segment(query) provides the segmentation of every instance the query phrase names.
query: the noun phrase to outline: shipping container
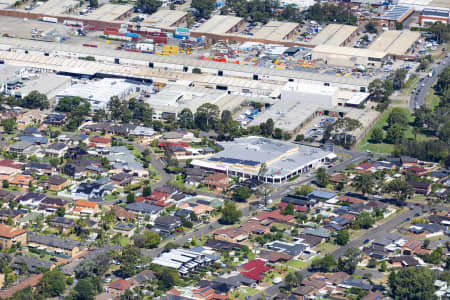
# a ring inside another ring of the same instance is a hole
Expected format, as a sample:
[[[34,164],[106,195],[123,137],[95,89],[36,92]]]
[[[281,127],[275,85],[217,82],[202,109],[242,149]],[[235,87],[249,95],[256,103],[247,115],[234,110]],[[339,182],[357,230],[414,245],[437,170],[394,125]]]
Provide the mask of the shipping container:
[[[156,37],[152,37],[152,38],[156,44],[167,44],[168,40],[167,41],[167,37],[154,36]]]
[[[134,38],[139,38],[139,34],[136,33],[126,32],[125,35],[126,36]]]
[[[98,46],[94,44],[81,44],[85,47],[99,48],[98,47]]]
[[[83,23],[82,21],[68,20],[64,20],[63,24],[67,26],[82,27],[83,27]]]
[[[132,41],[132,38],[130,37],[119,35],[105,35],[104,38],[113,40],[124,41]]]

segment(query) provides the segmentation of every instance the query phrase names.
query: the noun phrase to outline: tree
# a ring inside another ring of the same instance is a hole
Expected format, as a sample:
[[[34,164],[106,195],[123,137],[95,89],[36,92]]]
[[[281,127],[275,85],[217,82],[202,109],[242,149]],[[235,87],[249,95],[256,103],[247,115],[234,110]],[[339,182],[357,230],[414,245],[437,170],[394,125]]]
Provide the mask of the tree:
[[[43,295],[46,298],[55,297],[59,296],[64,292],[66,285],[66,276],[60,271],[58,270],[46,271],[39,284],[39,293]]]
[[[376,27],[376,23],[372,22],[370,22],[365,25],[365,30],[370,33],[374,34],[378,32],[377,28]]]
[[[132,203],[136,202],[136,198],[134,193],[132,192],[128,193],[128,194],[126,199],[127,203]]]
[[[246,186],[240,186],[236,188],[233,193],[232,196],[233,199],[239,202],[246,202],[246,200],[250,198],[251,194],[251,190]]]
[[[389,127],[394,126],[392,125],[397,124],[404,128],[404,127],[408,125],[408,120],[406,115],[403,109],[399,107],[394,107],[390,113],[388,117],[387,122]]]
[[[356,217],[353,222],[354,227],[357,229],[367,229],[371,228],[374,224],[375,223],[375,219],[369,213],[365,211],[364,211],[359,214]]]
[[[388,183],[385,187],[385,191],[389,193],[393,193],[395,196],[395,200],[396,198],[397,205],[404,205],[406,198],[412,194],[412,188],[410,184],[400,179],[394,179]]]
[[[79,280],[74,288],[75,295],[75,299],[80,300],[91,300],[95,298],[96,292],[92,283],[92,280],[89,278],[84,278],[86,279],[81,279]]]
[[[21,106],[26,108],[33,109],[39,108],[40,109],[48,109],[49,107],[49,102],[46,95],[42,94],[37,91],[31,91],[27,96],[23,98],[21,102]]]
[[[168,290],[177,285],[181,284],[182,282],[180,278],[179,277],[178,273],[175,269],[171,268],[164,268],[157,272],[157,278],[159,279],[158,283],[159,287],[163,290]]]
[[[283,135],[283,133],[282,129],[278,128],[275,128],[273,136],[276,139],[282,139]]]
[[[16,119],[14,118],[10,118],[6,119],[2,119],[1,121],[1,124],[5,132],[9,134],[12,134],[16,128]]]
[[[376,268],[376,267],[378,263],[377,259],[373,258],[370,258],[367,265],[368,268]]]
[[[96,110],[93,116],[93,121],[96,122],[102,122],[106,120],[107,118],[106,111],[103,109],[100,109]]]
[[[288,290],[292,290],[292,288],[296,286],[297,282],[297,280],[294,274],[290,272],[286,275],[285,280],[286,286]]]
[[[59,217],[64,217],[65,215],[65,208],[63,207],[59,207],[56,212],[56,215]]]
[[[280,212],[284,215],[293,215],[295,214],[294,205],[292,203],[288,203],[288,205]]]
[[[327,186],[329,182],[329,175],[324,167],[320,167],[322,168],[318,168],[316,172],[316,179],[318,184],[323,187]]]
[[[110,118],[113,120],[119,120],[121,119],[122,109],[122,105],[121,101],[117,96],[113,96],[108,104],[108,109],[110,112]]]
[[[59,112],[65,112],[69,113],[73,111],[76,108],[81,106],[85,116],[86,115],[88,114],[90,110],[90,103],[84,99],[80,97],[64,97],[59,100],[57,106],[56,104],[55,110]]]
[[[434,282],[432,274],[428,268],[418,267],[407,267],[395,272],[391,272],[388,281],[389,284],[391,297],[395,300],[421,300],[434,299]]]
[[[123,275],[125,277],[130,277],[137,273],[136,272],[137,268],[136,267],[139,263],[141,258],[141,254],[139,249],[135,246],[129,245],[122,250],[122,253],[120,257],[121,266],[120,271]]]
[[[345,118],[339,118],[336,122],[331,125],[332,127],[332,131],[336,132],[337,133],[342,133],[344,136],[344,145],[347,145],[347,139],[348,133],[353,131],[361,127],[362,126],[359,120],[354,119],[347,117],[343,117]]]
[[[162,4],[160,1],[156,0],[137,0],[136,5],[141,11],[145,13],[152,14],[157,11],[157,10]]]
[[[219,113],[220,111],[218,106],[214,104],[206,103],[205,103],[198,107],[197,111],[195,115],[195,122],[198,127],[204,130],[209,130],[215,123],[219,118]]]
[[[189,108],[184,108],[178,115],[178,121],[179,125],[183,128],[191,129],[194,128],[194,116],[192,112]]]
[[[98,8],[99,4],[98,6],[98,0],[89,0],[89,6],[92,8]]]
[[[362,251],[357,248],[349,248],[344,251],[344,256],[340,257],[339,258],[337,265],[338,270],[341,271],[345,272],[349,274],[353,274],[355,271],[358,263],[361,262],[362,258]]]
[[[430,240],[429,239],[425,239],[423,243],[423,247],[424,249],[428,249],[430,242]]]
[[[137,234],[133,237],[134,243],[134,245],[140,248],[156,248],[159,244],[161,240],[160,236],[157,233],[149,231],[146,231],[142,234]]]
[[[353,185],[355,186],[356,190],[362,192],[364,196],[366,193],[370,193],[375,184],[372,175],[363,173],[361,174],[356,176],[353,180]]]
[[[316,270],[322,272],[329,272],[334,270],[337,265],[336,261],[333,255],[329,254],[327,254],[322,258],[315,258],[312,260],[311,267],[312,270]]]
[[[309,185],[305,185],[307,184],[303,185],[299,188],[296,188],[294,194],[297,195],[301,195],[305,196],[313,192],[314,189]]]
[[[371,135],[371,142],[376,143],[381,143],[383,141],[384,137],[384,133],[382,129],[377,127],[373,129]]]
[[[191,7],[195,9],[195,15],[199,17],[207,19],[210,17],[211,13],[215,8],[216,3],[212,0],[193,0],[191,4]]]
[[[405,83],[404,81],[409,70],[401,68],[395,71],[392,77],[393,86],[394,90],[399,90],[403,88]]]
[[[346,245],[348,242],[350,238],[350,236],[347,230],[343,230],[339,231],[336,237],[336,243],[339,245]]]
[[[402,126],[398,124],[394,124],[394,125],[389,127],[386,134],[386,141],[392,144],[399,144],[403,138],[404,134],[404,127],[400,127]]]
[[[220,220],[219,221],[223,224],[231,225],[234,224],[239,221],[239,220],[242,215],[242,213],[233,202],[227,201],[224,205],[222,209],[222,215]]]
[[[152,190],[150,186],[147,186],[143,187],[143,189],[142,196],[145,197],[150,196],[152,194]]]

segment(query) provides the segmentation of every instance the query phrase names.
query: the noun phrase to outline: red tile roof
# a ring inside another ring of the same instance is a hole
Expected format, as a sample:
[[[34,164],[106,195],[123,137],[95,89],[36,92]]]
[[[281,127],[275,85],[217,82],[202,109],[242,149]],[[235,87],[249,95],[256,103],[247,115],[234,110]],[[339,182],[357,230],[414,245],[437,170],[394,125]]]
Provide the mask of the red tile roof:
[[[355,168],[364,169],[362,170],[367,170],[373,167],[373,164],[370,162],[367,162],[363,163],[355,167]]]
[[[146,198],[152,200],[156,201],[167,198],[169,195],[169,194],[162,192],[156,191],[152,191],[151,195]]]
[[[100,137],[96,136],[98,137],[94,137],[90,139],[90,142],[97,143],[101,143],[106,144],[110,143],[110,139],[109,138],[101,137]]]
[[[250,279],[256,280],[259,281],[263,280],[263,279],[260,275],[267,271],[271,269],[271,267],[265,266],[258,266],[250,271],[241,273],[244,276]]]
[[[23,234],[26,233],[26,230],[18,228],[17,228],[3,224],[0,224],[0,237],[7,238],[13,238],[15,237]]]
[[[298,212],[305,212],[307,211],[307,207],[302,205],[293,205],[295,211]],[[288,203],[286,202],[281,202],[280,201],[279,206],[281,209],[285,209],[288,205]]]
[[[122,291],[130,288],[132,284],[131,281],[126,280],[122,279],[117,279],[119,280],[114,281],[107,286],[112,289],[120,290]]]
[[[180,141],[182,142],[173,142],[169,143],[169,146],[180,146],[186,148],[191,146],[188,143],[184,142]],[[163,147],[167,146],[167,143],[166,142],[163,142],[159,143],[160,148],[161,147]]]
[[[278,221],[287,222],[288,222],[295,218],[295,216],[291,215],[282,215],[280,209],[279,209],[268,212],[263,212],[255,216],[256,219],[261,220],[269,219]]]
[[[245,270],[250,270],[256,267],[264,266],[266,262],[260,259],[255,259],[251,261],[250,261],[242,266]]]
[[[0,160],[0,166],[7,167],[11,168],[20,169],[22,168],[23,164],[20,163],[10,159],[3,159],[5,160]]]
[[[36,274],[20,282],[16,285],[5,290],[0,291],[0,298],[3,299],[11,298],[15,293],[24,289],[29,286],[33,287],[37,286],[43,276],[43,274]]]

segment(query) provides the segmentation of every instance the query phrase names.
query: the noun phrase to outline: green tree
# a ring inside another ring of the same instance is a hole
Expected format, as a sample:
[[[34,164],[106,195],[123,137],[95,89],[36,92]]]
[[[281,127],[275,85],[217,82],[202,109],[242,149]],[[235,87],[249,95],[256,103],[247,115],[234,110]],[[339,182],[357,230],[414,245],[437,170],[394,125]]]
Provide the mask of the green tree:
[[[98,8],[99,4],[98,6],[98,0],[89,0],[89,6],[92,8]]]
[[[396,199],[397,205],[404,205],[406,198],[412,194],[412,188],[410,184],[400,179],[394,179],[388,183],[385,187],[386,192],[394,194]]]
[[[288,203],[288,205],[280,212],[284,215],[294,215],[295,213],[294,207],[292,203]]]
[[[141,255],[140,251],[136,246],[128,245],[122,251],[122,253],[120,257],[121,266],[120,270],[121,274],[125,277],[130,277],[136,274],[137,269],[136,267],[139,263],[141,259]]]
[[[374,187],[375,183],[373,179],[372,175],[363,173],[358,175],[353,179],[353,185],[355,186],[356,190],[362,192],[363,194],[364,195],[371,192],[373,187]]]
[[[336,238],[336,243],[339,245],[346,245],[348,242],[350,238],[350,236],[347,230],[342,230],[338,232]]]
[[[386,134],[386,141],[392,144],[399,144],[403,138],[404,134],[404,127],[400,127],[402,126],[398,124],[394,124],[394,125],[389,127]]]
[[[103,109],[100,109],[96,110],[93,116],[93,121],[96,122],[102,122],[106,120],[107,118],[106,111]]]
[[[165,291],[170,289],[173,287],[182,283],[182,281],[179,277],[178,273],[175,269],[169,268],[162,268],[157,274],[158,279],[158,284],[161,289]]]
[[[244,186],[240,186],[236,188],[233,193],[232,196],[233,199],[239,202],[246,202],[246,200],[250,198],[251,194],[251,190],[248,187]]]
[[[195,15],[202,18],[208,19],[215,8],[216,4],[214,0],[193,0],[191,4],[191,7],[195,9]]]
[[[317,257],[312,260],[311,267],[312,270],[316,270],[322,272],[328,272],[332,271],[336,268],[337,264],[337,263],[333,255],[329,254],[326,254],[323,258],[319,258]]]
[[[152,194],[152,190],[150,186],[147,186],[143,187],[143,189],[142,196],[145,197],[150,196]]]
[[[198,127],[204,130],[208,130],[212,127],[213,127],[215,123],[219,119],[219,115],[220,111],[218,106],[214,104],[206,103],[205,103],[198,107],[198,108],[195,115],[195,122]]]
[[[178,121],[179,125],[183,128],[191,129],[194,128],[194,116],[192,112],[189,108],[184,108],[178,115]]]
[[[56,215],[59,217],[64,217],[65,215],[65,208],[63,207],[59,207],[56,212]]]
[[[6,119],[2,119],[1,121],[1,124],[5,132],[9,134],[12,134],[16,128],[16,119],[14,118],[10,118]]]
[[[337,268],[340,271],[345,272],[349,274],[353,274],[354,273],[359,262],[361,262],[362,258],[362,251],[357,248],[349,248],[344,251],[344,255],[338,259]]]
[[[383,141],[384,137],[384,131],[380,128],[377,127],[373,129],[370,138],[371,138],[371,142],[376,143],[381,143]]]
[[[340,118],[330,126],[332,126],[332,132],[345,135],[344,136],[344,145],[348,145],[347,138],[349,134],[349,132],[351,132],[361,127],[362,126],[359,120],[354,119],[347,117],[343,117],[345,118]]]
[[[353,222],[353,226],[357,229],[367,229],[371,228],[374,224],[375,223],[375,219],[369,213],[365,211],[364,211],[359,214],[356,217]]]
[[[376,23],[372,22],[370,22],[365,25],[365,30],[370,33],[374,34],[378,32],[377,28],[376,27]]]
[[[44,275],[41,280],[38,287],[40,295],[41,294],[46,298],[55,297],[59,296],[64,292],[66,285],[66,277],[61,271],[57,270],[51,270],[53,271],[48,271],[44,273]]]
[[[136,198],[134,193],[133,192],[129,192],[131,193],[128,193],[126,200],[127,200],[127,203],[132,203],[136,202]]]
[[[434,282],[432,274],[428,268],[418,267],[407,267],[395,272],[395,271],[390,273],[388,281],[389,284],[391,297],[395,300],[423,300],[434,299]]]
[[[142,248],[157,248],[161,240],[160,236],[156,233],[150,231],[146,231],[142,234],[137,234],[133,237],[134,243],[137,247]]]
[[[387,122],[389,127],[394,126],[392,125],[397,124],[404,128],[404,127],[408,125],[408,119],[403,109],[399,107],[394,107],[390,113],[388,117]]]
[[[157,10],[162,4],[160,1],[156,0],[137,0],[136,5],[141,11],[145,13],[152,14],[157,11]]]
[[[221,211],[222,215],[219,221],[223,224],[231,225],[234,224],[239,221],[239,220],[242,215],[242,213],[233,202],[227,201],[224,205]]]
[[[323,187],[327,186],[329,182],[329,175],[324,167],[320,167],[322,168],[318,168],[316,172],[316,180],[319,185]]]
[[[31,91],[27,96],[22,99],[21,106],[27,108],[32,109],[36,109],[38,108],[42,110],[43,109],[48,109],[49,107],[49,102],[46,95],[42,94],[37,91]]]
[[[93,300],[96,294],[91,278],[84,278],[86,279],[81,279],[79,280],[74,288],[74,298],[78,300]]]
[[[296,188],[294,193],[296,194],[294,195],[301,195],[305,196],[313,192],[314,189],[309,185],[305,185],[307,184],[303,185],[299,188]]]

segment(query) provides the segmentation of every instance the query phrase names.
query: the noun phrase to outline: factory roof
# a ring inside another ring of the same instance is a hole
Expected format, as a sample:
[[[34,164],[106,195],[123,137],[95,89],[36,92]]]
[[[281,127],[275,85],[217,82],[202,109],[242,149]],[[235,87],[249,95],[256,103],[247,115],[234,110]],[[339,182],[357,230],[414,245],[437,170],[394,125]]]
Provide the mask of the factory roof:
[[[216,34],[220,34],[229,33],[229,31],[233,29],[233,27],[239,24],[243,19],[239,17],[231,16],[219,15],[215,15],[207,21],[194,31],[196,32],[200,32]]]
[[[358,28],[355,26],[336,24],[329,24],[312,39],[311,43],[315,45],[324,45],[341,46]]]
[[[183,11],[175,10],[171,10],[161,9],[151,15],[141,23],[144,26],[154,26],[160,28],[170,28],[175,26],[175,24],[187,15],[187,13]]]
[[[116,20],[129,12],[133,9],[133,5],[129,5],[115,4],[107,3],[94,10],[94,11],[86,16],[86,18],[90,19],[94,19],[104,21],[112,21]]]
[[[253,38],[257,39],[261,39],[270,40],[276,41],[285,39],[287,35],[288,35],[299,27],[299,23],[283,22],[275,21],[271,21],[263,26],[257,31],[254,33]]]
[[[12,91],[14,95],[19,95],[23,97],[27,96],[31,92],[36,90],[43,94],[46,94],[50,99],[54,94],[55,92],[59,91],[64,88],[68,85],[70,85],[71,79],[70,77],[57,75],[52,73],[41,73],[37,79],[34,79],[23,81],[23,86],[19,88]]]
[[[0,64],[0,82],[9,81],[11,81],[15,79],[19,79],[20,78],[19,74],[23,67],[11,65],[9,64]]]
[[[392,7],[390,10],[386,11],[383,15],[375,17],[376,19],[389,20],[396,21],[400,21],[407,15],[408,15],[413,8],[409,7],[411,6],[406,6],[399,5]]]
[[[200,161],[197,160],[193,161],[193,165],[206,166],[212,164],[216,167],[232,170],[236,170],[245,169],[246,172],[257,174],[260,164],[267,163],[267,171],[266,176],[281,177],[288,174],[297,168],[311,163],[312,161],[323,158],[330,153],[317,148],[295,144],[261,137],[251,136],[252,137],[240,138],[230,142],[219,143],[225,149],[206,160]]]
[[[429,16],[438,17],[449,18],[450,16],[450,12],[449,10],[437,9],[424,9],[421,14],[423,16]]]
[[[416,32],[404,31],[385,31],[374,41],[373,41],[369,47],[370,50],[376,51],[387,52],[388,54],[399,55],[403,55],[407,53],[410,48],[420,37],[420,33]]]
[[[31,11],[34,13],[43,13],[47,15],[60,15],[65,13],[69,11],[70,8],[73,8],[79,5],[79,1],[73,0],[49,0],[36,7]]]
[[[77,96],[89,100],[94,101],[98,101],[104,103],[108,103],[113,96],[119,96],[119,98],[123,97],[132,88],[137,84],[128,80],[106,78],[101,80],[93,81],[86,81],[88,82],[73,85],[62,91],[58,95],[59,97],[72,96]]]
[[[386,52],[371,50],[372,49],[353,48],[345,47],[341,47],[329,45],[320,45],[312,49],[312,52],[325,53],[326,53],[345,56],[364,57],[380,58],[381,59],[385,57],[386,56]]]
[[[78,53],[84,55],[94,55],[124,58],[140,61],[151,61],[159,63],[164,63],[176,65],[188,65],[194,67],[233,71],[246,73],[298,79],[303,79],[312,81],[331,82],[359,86],[365,86],[369,84],[371,80],[370,78],[359,78],[338,76],[320,73],[305,72],[296,70],[282,70],[246,65],[229,64],[195,59],[186,57],[165,56],[97,48],[87,47],[80,47],[58,43],[50,43],[28,40],[0,37],[0,44],[7,45],[14,48],[43,51],[58,51],[70,53]],[[71,72],[76,72],[93,75],[96,73],[101,73],[130,76],[134,75],[142,78],[169,77],[173,77],[173,72],[154,71],[148,68],[108,64],[71,59],[60,57],[50,57],[4,51],[0,51],[0,59],[4,59],[22,65],[49,68],[60,71]],[[335,47],[336,48],[344,48],[342,52],[351,51],[354,48]],[[198,78],[203,78],[203,75],[195,74],[191,74],[188,76],[198,75]],[[354,49],[357,50],[368,50],[366,49]]]
[[[445,8],[450,9],[450,2],[447,0],[399,0],[398,3],[400,5],[404,5],[413,7],[417,10],[420,10],[428,8]]]
[[[181,109],[188,108],[192,111],[196,111],[198,107],[205,103],[216,104],[221,99],[227,95],[227,92],[222,90],[216,90],[199,87],[189,87],[177,85],[171,85],[162,89],[159,93],[152,95],[150,99],[146,100],[148,104],[156,109],[163,110],[166,112],[181,112]]]

